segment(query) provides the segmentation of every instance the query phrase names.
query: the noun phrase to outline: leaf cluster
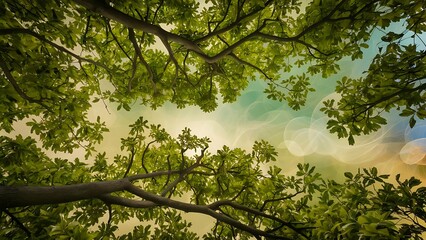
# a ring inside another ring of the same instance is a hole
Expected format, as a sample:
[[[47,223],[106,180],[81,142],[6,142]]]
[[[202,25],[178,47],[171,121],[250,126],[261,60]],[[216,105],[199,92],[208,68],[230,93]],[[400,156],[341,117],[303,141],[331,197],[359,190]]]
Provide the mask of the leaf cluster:
[[[324,179],[309,164],[298,164],[295,175],[285,176],[279,167],[273,165],[266,169],[264,163],[275,160],[278,152],[266,141],[256,141],[251,152],[237,148],[233,150],[226,146],[214,153],[208,151],[209,140],[192,135],[189,129],[184,129],[177,138],[170,137],[159,125],[150,125],[141,117],[130,127],[129,138],[122,140],[122,155],[115,157],[114,162],[109,161],[105,154],[97,154],[92,165],[84,164],[77,159],[73,162],[59,159],[51,160],[36,147],[34,139],[18,137],[14,139],[2,137],[1,145],[1,157],[7,160],[1,163],[2,185],[33,184],[49,186],[120,179],[129,180],[132,186],[125,191],[120,191],[86,200],[61,204],[23,207],[3,210],[1,234],[12,239],[22,238],[29,232],[33,237],[47,239],[65,238],[102,239],[150,238],[161,236],[167,240],[177,236],[183,239],[199,238],[191,229],[191,224],[183,219],[184,212],[197,212],[212,216],[214,223],[212,229],[202,237],[207,239],[234,238],[248,239],[253,236],[280,239],[348,239],[368,238],[381,239],[418,239],[425,230],[426,191],[419,180],[414,178],[402,180],[397,175],[395,184],[388,181],[388,175],[379,175],[376,168],[359,171],[355,174],[348,172],[344,174],[346,178],[344,182]],[[117,225],[136,218],[140,223],[131,232],[118,234]],[[106,214],[108,221],[102,220]]]

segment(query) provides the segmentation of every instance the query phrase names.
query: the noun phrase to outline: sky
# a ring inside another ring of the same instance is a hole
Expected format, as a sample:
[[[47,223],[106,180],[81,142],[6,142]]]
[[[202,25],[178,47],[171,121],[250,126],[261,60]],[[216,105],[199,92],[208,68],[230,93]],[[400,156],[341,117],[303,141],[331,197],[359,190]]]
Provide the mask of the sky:
[[[426,121],[418,121],[414,128],[409,128],[408,119],[398,116],[397,111],[384,114],[389,123],[378,131],[367,136],[355,137],[356,142],[354,146],[350,146],[346,139],[338,139],[336,135],[330,134],[326,128],[327,117],[319,111],[325,98],[340,98],[334,91],[336,81],[345,76],[356,78],[361,76],[368,67],[378,48],[383,47],[380,39],[383,34],[379,31],[374,31],[372,39],[368,42],[370,47],[364,51],[363,59],[353,61],[349,58],[343,59],[340,63],[340,72],[326,79],[319,76],[313,76],[311,82],[316,91],[310,94],[305,106],[299,111],[295,111],[289,108],[286,103],[267,99],[263,91],[267,84],[259,80],[252,82],[249,86],[234,103],[220,104],[215,111],[208,113],[203,112],[197,107],[187,107],[183,109],[177,109],[175,105],[168,103],[156,110],[141,106],[137,102],[132,106],[132,110],[128,112],[124,111],[117,112],[115,104],[107,103],[107,110],[102,102],[95,103],[89,114],[94,120],[99,114],[111,131],[105,135],[103,143],[96,149],[100,152],[104,151],[115,154],[120,152],[120,138],[125,137],[129,130],[128,126],[141,116],[152,124],[161,124],[171,135],[176,137],[185,127],[189,127],[199,137],[209,137],[212,142],[209,149],[213,153],[224,145],[250,150],[255,140],[265,139],[277,148],[279,155],[275,164],[282,168],[284,173],[290,175],[296,172],[298,163],[308,163],[315,167],[325,178],[343,179],[343,173],[347,171],[355,172],[362,168],[377,167],[380,174],[401,174],[402,179],[414,176],[426,183]],[[210,226],[205,224],[209,219],[198,214],[187,214],[185,218],[193,223],[194,228],[201,232],[207,231]],[[131,230],[133,224],[123,223],[120,227],[120,231],[125,232]],[[398,26],[391,26],[395,28],[398,32]],[[282,75],[283,79],[289,75]]]
[[[111,132],[105,134],[103,143],[96,148],[99,152],[112,150],[117,154],[120,150],[120,138],[125,137],[129,130],[128,126],[141,116],[152,124],[160,124],[173,136],[177,136],[185,127],[189,127],[199,137],[208,136],[211,140],[210,151],[214,152],[224,145],[250,150],[255,140],[265,139],[275,146],[279,154],[276,164],[282,168],[287,175],[295,173],[298,163],[311,163],[325,178],[342,178],[345,171],[356,171],[360,168],[366,168],[377,167],[381,174],[401,174],[402,179],[414,176],[426,183],[426,121],[418,121],[414,128],[409,128],[408,119],[400,117],[396,112],[386,113],[388,124],[377,132],[366,136],[358,137],[354,146],[349,146],[347,139],[338,139],[336,135],[330,134],[326,128],[327,117],[319,111],[325,99],[339,97],[334,91],[335,84],[342,76],[358,77],[366,70],[381,43],[381,33],[376,30],[369,44],[370,48],[365,50],[363,59],[352,61],[348,58],[341,61],[339,73],[326,79],[316,76],[312,76],[312,84],[316,91],[308,96],[307,104],[300,111],[295,111],[289,108],[286,103],[269,100],[263,92],[267,84],[261,81],[254,81],[249,86],[234,103],[220,104],[216,110],[210,113],[205,113],[197,107],[188,107],[184,109],[177,109],[175,105],[169,103],[156,110],[141,106],[135,103],[130,112],[121,111],[116,113],[114,104],[108,103],[108,110],[101,101],[95,104],[89,114],[94,120],[99,114]],[[205,220],[196,221],[201,216],[188,214],[196,229],[206,229]],[[134,226],[128,224],[121,226],[123,233],[130,229]],[[28,127],[22,126],[22,132],[27,131]]]
[[[296,170],[297,163],[306,162],[316,166],[325,177],[343,176],[344,171],[356,171],[360,168],[376,167],[384,174],[399,174],[407,178],[414,176],[426,183],[426,121],[418,121],[414,128],[409,128],[408,119],[398,116],[397,111],[384,114],[389,123],[378,131],[367,136],[357,137],[354,147],[349,145],[346,139],[338,139],[336,135],[330,134],[326,128],[327,117],[319,111],[325,98],[340,98],[334,91],[336,81],[345,76],[356,78],[361,76],[368,67],[379,47],[383,47],[381,39],[383,33],[376,30],[368,43],[370,47],[364,51],[363,59],[353,61],[348,58],[342,60],[340,64],[341,69],[339,73],[326,79],[316,76],[311,77],[312,86],[317,90],[310,94],[305,107],[298,111],[291,110],[285,102],[280,102],[267,99],[263,91],[267,84],[259,80],[252,82],[249,86],[234,103],[220,104],[214,112],[208,113],[203,112],[197,107],[188,107],[184,109],[177,109],[174,105],[169,103],[156,110],[152,110],[135,103],[130,112],[121,111],[117,113],[114,105],[109,105],[108,111],[101,102],[91,112],[92,118],[100,115],[106,122],[111,131],[98,150],[106,149],[120,145],[120,137],[124,137],[128,130],[128,125],[133,123],[138,117],[142,116],[151,123],[160,124],[173,136],[177,136],[183,128],[188,127],[197,135],[201,137],[209,137],[212,141],[209,151],[214,152],[224,145],[243,148],[249,150],[255,141],[261,139],[268,140],[279,151],[279,157],[276,164],[284,168],[290,174]],[[399,27],[395,25],[390,27],[397,32]]]
[[[354,146],[350,146],[346,139],[338,139],[336,135],[330,134],[326,128],[327,117],[319,110],[322,105],[322,101],[328,98],[339,98],[334,92],[335,82],[345,75],[355,77],[360,75],[369,65],[372,56],[366,51],[364,59],[353,62],[349,60],[342,61],[340,73],[328,79],[313,77],[312,84],[316,91],[309,96],[305,107],[298,111],[291,110],[285,103],[269,100],[263,92],[266,84],[260,81],[252,82],[235,103],[227,104],[220,104],[214,112],[208,113],[203,112],[197,107],[188,107],[184,109],[177,109],[174,105],[169,103],[154,111],[146,107],[141,107],[136,102],[130,112],[121,111],[118,113],[114,111],[115,105],[109,105],[108,112],[101,102],[91,114],[93,118],[99,114],[106,122],[110,130],[98,151],[119,149],[120,143],[120,137],[125,137],[129,129],[128,125],[133,123],[138,117],[142,116],[151,123],[160,124],[173,136],[177,136],[185,127],[189,127],[195,135],[209,137],[212,141],[209,150],[213,153],[224,145],[250,150],[255,140],[266,139],[277,149],[279,155],[275,164],[282,168],[284,173],[289,175],[294,174],[298,163],[308,163],[315,167],[326,178],[343,179],[346,171],[356,172],[361,168],[377,167],[380,174],[401,174],[402,179],[414,176],[426,183],[426,121],[418,121],[415,127],[411,129],[406,118],[399,117],[397,113],[385,114],[389,123],[377,132],[367,136],[358,137]],[[206,232],[211,228],[214,221],[208,217],[197,214],[185,214],[184,218],[193,224],[192,229],[201,234]],[[127,222],[119,225],[120,231],[125,232],[130,231],[134,225]],[[376,45],[372,41],[371,46]]]

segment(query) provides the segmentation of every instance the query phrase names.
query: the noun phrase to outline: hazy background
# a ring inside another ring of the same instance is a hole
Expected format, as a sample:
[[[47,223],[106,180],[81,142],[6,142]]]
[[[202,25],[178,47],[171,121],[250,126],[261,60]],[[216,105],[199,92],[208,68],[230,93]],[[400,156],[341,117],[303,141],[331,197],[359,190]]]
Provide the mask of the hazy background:
[[[305,107],[298,111],[293,111],[284,103],[268,100],[263,92],[266,84],[260,81],[252,82],[234,104],[220,104],[215,112],[209,113],[204,113],[197,107],[188,107],[184,109],[178,109],[172,104],[168,104],[154,111],[135,102],[130,112],[122,111],[115,111],[117,105],[106,103],[107,109],[102,102],[95,103],[88,116],[94,119],[99,115],[111,131],[105,135],[103,143],[96,148],[100,152],[106,151],[111,156],[120,153],[120,138],[125,137],[129,130],[128,125],[133,123],[138,117],[142,116],[151,123],[160,124],[173,136],[177,136],[183,128],[188,127],[196,134],[201,137],[206,136],[212,140],[210,151],[214,152],[223,146],[238,147],[250,150],[255,140],[263,139],[267,140],[276,147],[279,153],[277,164],[288,174],[294,173],[298,163],[309,163],[317,167],[318,171],[326,177],[335,178],[342,177],[345,171],[356,171],[360,168],[376,166],[382,174],[401,174],[403,179],[414,176],[426,183],[426,121],[418,121],[415,127],[411,129],[408,124],[408,119],[399,117],[396,113],[385,114],[389,123],[379,131],[368,136],[358,137],[354,146],[349,146],[346,139],[338,139],[336,135],[330,134],[326,128],[327,117],[318,110],[322,107],[322,101],[327,98],[339,98],[334,92],[335,83],[343,76],[359,77],[368,67],[373,57],[377,52],[378,47],[382,46],[380,39],[382,35],[380,31],[375,31],[362,60],[352,61],[349,58],[341,61],[341,70],[338,74],[326,79],[316,76],[312,77],[312,84],[316,91],[310,94]],[[208,230],[212,225],[210,218],[195,214],[185,214],[186,218],[192,222],[195,231],[202,233]],[[131,222],[120,224],[120,232],[130,231],[135,224]],[[54,154],[70,160],[84,153],[78,151],[73,154]],[[29,135],[29,128],[22,124],[17,131]],[[281,76],[284,78],[290,74]],[[109,88],[106,84],[103,88]]]
[[[298,162],[308,162],[316,166],[325,176],[336,177],[336,175],[343,176],[343,171],[355,171],[359,168],[376,166],[381,172],[395,174],[399,173],[404,177],[416,176],[426,182],[426,121],[418,121],[415,127],[411,129],[408,124],[408,119],[400,117],[394,112],[385,114],[389,123],[379,131],[368,136],[358,137],[354,146],[349,146],[346,139],[338,139],[336,135],[330,134],[326,128],[327,117],[319,110],[322,106],[322,101],[327,98],[339,98],[334,92],[335,83],[343,76],[347,76],[355,78],[361,76],[363,71],[367,70],[372,59],[377,53],[378,48],[385,45],[380,39],[383,35],[381,31],[375,30],[369,43],[370,47],[364,51],[364,59],[353,61],[348,58],[341,61],[341,70],[338,74],[326,79],[316,76],[312,76],[312,84],[316,91],[310,94],[305,107],[298,111],[293,111],[284,103],[268,100],[263,92],[266,84],[260,81],[252,82],[234,104],[220,104],[216,111],[209,113],[204,113],[197,107],[188,107],[184,109],[178,109],[172,104],[166,104],[161,108],[154,111],[135,103],[130,112],[121,111],[117,113],[114,105],[108,105],[109,112],[102,103],[95,105],[91,114],[94,118],[99,115],[105,120],[111,131],[106,137],[99,150],[119,149],[120,137],[124,137],[128,130],[128,125],[133,123],[141,115],[151,123],[160,124],[173,136],[177,136],[184,127],[188,127],[199,136],[206,136],[213,140],[209,151],[213,151],[225,145],[250,149],[255,140],[263,139],[267,140],[277,148],[280,154],[278,164],[290,173],[294,170]],[[400,32],[398,24],[394,24],[391,29],[396,32]],[[282,75],[283,79],[291,74]]]

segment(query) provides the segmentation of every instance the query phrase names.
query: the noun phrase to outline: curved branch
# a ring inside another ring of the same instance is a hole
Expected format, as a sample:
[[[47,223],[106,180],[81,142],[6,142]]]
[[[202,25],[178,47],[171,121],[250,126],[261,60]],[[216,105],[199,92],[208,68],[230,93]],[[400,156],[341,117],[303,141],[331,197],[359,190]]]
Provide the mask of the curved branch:
[[[160,39],[165,47],[168,53],[171,60],[175,66],[175,80],[173,82],[177,79],[179,70],[183,71],[182,72],[185,76],[187,75],[185,70],[181,68],[181,67],[177,61],[174,55],[174,53],[167,39],[165,38],[160,38]]]
[[[236,48],[240,46],[244,43],[252,39],[260,33],[260,31],[264,26],[264,25],[260,27],[255,31],[242,38],[238,41],[228,47],[217,54],[211,57],[206,55],[200,55],[206,62],[210,63],[214,63],[218,61],[228,55],[232,53]]]
[[[148,173],[148,171],[144,163],[144,159],[150,145],[154,143],[155,141],[156,143],[156,140],[152,140],[154,141],[149,142],[145,148],[142,154],[141,161],[141,165],[145,172]]]
[[[230,53],[229,56],[234,59],[238,62],[244,65],[246,65],[256,70],[262,74],[265,78],[272,81],[272,78],[267,75],[263,70],[249,62],[246,61],[240,58],[233,53]]]
[[[323,55],[327,56],[331,55],[330,53],[326,53],[321,51],[321,50],[314,46],[301,40],[300,41],[300,36],[292,37],[281,37],[268,34],[259,32],[257,32],[256,35],[262,38],[263,38],[280,42],[295,42],[303,45],[310,49],[313,49]]]
[[[159,205],[155,203],[150,201],[143,201],[130,199],[122,197],[115,196],[108,194],[106,195],[102,195],[98,197],[97,198],[103,201],[108,204],[111,204],[123,206],[134,208],[150,208],[158,206]]]
[[[158,204],[163,206],[167,206],[172,208],[186,212],[201,213],[212,217],[229,225],[251,234],[255,236],[262,236],[266,237],[270,239],[277,239],[290,240],[290,238],[274,235],[247,225],[239,221],[225,215],[217,212],[211,208],[207,205],[196,205],[188,203],[178,201],[164,197],[159,196],[155,194],[145,191],[133,185],[129,185],[126,190],[144,199]]]
[[[279,198],[269,199],[265,200],[263,204],[260,209],[260,211],[263,211],[267,204],[271,202],[281,201],[289,199],[293,199],[291,198],[295,197],[300,194],[303,193],[304,190],[300,190],[302,191],[297,191],[296,193],[283,197]]]
[[[186,169],[182,172],[180,173],[179,177],[172,182],[164,188],[160,195],[163,197],[174,188],[181,182],[183,181],[188,174],[192,172],[192,170],[193,170],[199,166],[200,166],[197,162]]]
[[[206,149],[207,151],[208,146],[207,146],[201,150],[201,155],[196,158],[196,162],[194,164],[182,171],[177,179],[171,183],[165,186],[165,187],[161,193],[161,196],[164,197],[168,192],[172,193],[172,191],[170,191],[178,185],[176,184],[178,184],[183,181],[188,174],[192,173],[194,169],[200,166],[201,166],[201,161],[204,156]],[[169,180],[170,175],[168,175],[167,183]]]
[[[226,32],[232,29],[237,26],[243,21],[247,18],[248,18],[254,15],[263,10],[267,7],[274,1],[270,0],[269,0],[264,3],[264,7],[259,8],[243,16],[237,18],[234,22],[227,26],[218,30],[216,30],[216,29],[205,36],[202,37],[193,41],[196,43],[198,43],[209,39],[213,37]],[[219,26],[220,23],[215,27]]]
[[[111,25],[108,20],[109,19],[105,19],[106,24],[107,28],[107,32],[108,31],[110,32],[113,39],[117,44],[119,48],[125,55],[129,60],[130,61],[132,61],[131,57],[129,55],[125,50],[124,48],[115,35],[112,29]]]
[[[217,23],[216,21],[216,25],[213,31],[216,31],[219,27],[220,25],[226,18],[228,16],[231,5],[232,0],[227,0],[227,6],[225,12],[222,17]],[[212,22],[208,22],[208,26],[210,27],[210,23],[214,23]],[[237,14],[239,14],[239,11],[237,11]],[[210,29],[209,27],[209,31],[210,33]]]
[[[104,69],[108,72],[110,72],[109,68],[103,64],[102,64],[91,59],[85,58],[78,55],[74,53],[66,48],[55,43],[49,40],[45,37],[44,36],[33,31],[29,29],[19,28],[10,28],[8,29],[0,29],[0,35],[21,34],[27,34],[32,36],[50,45],[56,49],[61,52],[63,52],[71,56],[80,61],[87,62]]]
[[[21,89],[16,80],[13,76],[8,67],[5,61],[1,55],[0,56],[0,68],[4,73],[8,81],[12,86],[14,89],[18,94],[20,96],[25,100],[26,100],[31,103],[36,103],[44,107],[47,111],[51,111],[51,110],[46,104],[45,105],[41,99],[35,99],[29,96]]]
[[[134,31],[132,28],[128,28],[129,34],[129,39],[132,43],[136,53],[139,58],[141,62],[145,67],[148,72],[150,81],[152,82],[155,87],[154,76],[152,69],[148,63],[143,56],[140,47],[138,46]],[[131,88],[131,79],[129,82],[129,88]]]
[[[147,33],[153,34],[161,38],[164,38],[185,46],[189,50],[203,54],[203,53],[199,46],[193,42],[176,34],[168,32],[162,28],[153,24],[147,22],[130,16],[108,5],[104,1],[96,0],[72,0],[76,3],[90,10],[98,13],[110,19],[114,20],[123,24],[129,28],[138,29],[143,31]]]
[[[310,32],[320,25],[323,24],[329,20],[330,20],[331,16],[346,2],[349,0],[343,0],[335,6],[334,9],[329,12],[329,14],[328,14],[319,21],[309,26],[302,31],[293,38],[298,39]]]
[[[125,173],[123,177],[124,178],[126,178],[128,174],[129,173],[134,161],[134,157],[136,152],[134,147],[132,145],[130,160]]]
[[[222,200],[216,202],[209,205],[208,206],[212,209],[214,210],[218,210],[221,206],[229,206],[235,209],[239,210],[259,216],[273,220],[281,224],[282,224],[291,229],[297,233],[303,236],[307,239],[309,239],[308,236],[301,231],[299,231],[305,228],[298,228],[294,227],[291,223],[284,221],[281,219],[270,215],[256,209],[241,205],[233,201],[229,200]]]
[[[2,209],[2,211],[6,213],[6,215],[7,215],[17,224],[20,229],[21,229],[26,233],[27,237],[31,239],[31,235],[32,235],[30,231],[26,228],[22,222],[6,209]]]

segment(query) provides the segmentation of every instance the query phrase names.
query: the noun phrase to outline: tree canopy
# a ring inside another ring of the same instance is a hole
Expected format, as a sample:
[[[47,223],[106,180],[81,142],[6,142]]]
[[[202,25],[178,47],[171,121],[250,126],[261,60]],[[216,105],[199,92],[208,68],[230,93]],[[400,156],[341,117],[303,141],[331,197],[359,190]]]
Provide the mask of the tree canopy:
[[[186,128],[175,140],[158,125],[150,125],[140,117],[131,127],[128,138],[122,138],[122,148],[127,154],[117,155],[112,163],[108,162],[104,153],[96,154],[93,166],[77,160],[50,159],[36,146],[33,139],[19,136],[14,139],[2,137],[2,182],[8,185],[0,187],[0,207],[3,212],[1,234],[9,239],[21,239],[27,235],[42,239],[110,239],[144,239],[151,237],[158,239],[195,239],[199,236],[190,230],[191,223],[181,218],[184,212],[200,213],[211,217],[213,224],[211,231],[202,236],[203,239],[247,239],[251,237],[273,239],[420,239],[421,234],[426,231],[426,187],[418,187],[422,183],[417,179],[400,180],[398,175],[394,184],[387,180],[388,175],[379,175],[376,167],[353,174],[347,171],[343,183],[323,179],[311,166],[299,164],[297,173],[293,176],[284,176],[281,169],[274,165],[266,167],[267,162],[276,161],[277,153],[271,145],[264,141],[255,142],[251,153],[240,149],[231,149],[226,146],[214,153],[208,151],[209,139],[196,137]],[[139,222],[131,232],[120,235],[116,232],[117,224],[134,218]],[[109,219],[103,222],[98,219],[107,214]]]
[[[196,105],[205,111],[214,111],[219,98],[224,102],[233,102],[252,79],[264,79],[268,85],[264,92],[269,98],[287,102],[290,107],[298,109],[305,104],[308,93],[315,90],[310,86],[311,78],[327,77],[339,71],[339,60],[349,56],[353,60],[361,58],[373,31],[382,31],[384,45],[377,49],[377,55],[364,75],[360,79],[342,78],[335,90],[342,95],[342,100],[326,102],[322,110],[330,116],[329,129],[353,143],[353,135],[368,134],[387,122],[380,114],[395,108],[404,116],[410,116],[412,126],[417,118],[424,119],[424,110],[425,44],[421,37],[426,27],[424,23],[424,1],[405,0],[397,1],[374,0],[352,1],[315,0],[302,7],[304,1],[208,1],[203,5],[193,0],[165,1],[94,1],[2,1],[0,26],[1,50],[0,66],[3,72],[2,85],[2,128],[11,132],[13,122],[26,118],[31,114],[43,116],[29,124],[42,136],[45,146],[62,151],[70,151],[80,142],[89,142],[101,138],[102,124],[88,121],[85,115],[91,101],[113,101],[118,103],[118,108],[130,109],[130,105],[136,101],[155,108],[169,101],[180,107]],[[281,74],[299,68],[306,69],[303,73],[282,80]],[[49,141],[54,136],[67,136],[75,141],[57,144]],[[390,30],[389,25],[399,22],[402,26],[398,33]]]
[[[93,103],[101,101],[117,103],[117,110],[129,110],[134,102],[156,108],[169,101],[181,108],[195,104],[205,111],[213,111],[220,100],[226,103],[235,101],[251,80],[260,79],[268,83],[264,93],[271,99],[285,102],[295,110],[305,106],[308,94],[314,90],[309,83],[316,78],[326,78],[339,71],[339,61],[344,58],[361,59],[374,30],[383,32],[382,42],[371,64],[362,77],[355,79],[345,77],[339,81],[336,90],[343,98],[324,102],[323,110],[330,118],[328,128],[353,144],[353,136],[375,131],[387,122],[380,113],[393,109],[410,118],[410,126],[425,117],[425,44],[422,37],[425,30],[424,1],[394,0],[314,0],[310,2],[291,0],[278,1],[236,0],[199,2],[188,0],[105,1],[99,0],[0,0],[0,129],[4,134],[0,138],[1,173],[0,200],[2,235],[17,239],[27,236],[44,239],[49,238],[103,239],[112,238],[144,238],[151,234],[161,238],[197,238],[190,230],[190,223],[182,219],[183,212],[197,212],[211,217],[215,223],[212,230],[202,237],[209,239],[238,237],[244,239],[253,236],[257,238],[296,239],[374,238],[417,239],[424,230],[426,190],[417,179],[387,181],[387,175],[379,175],[375,168],[354,173],[345,173],[346,180],[341,183],[323,179],[309,165],[299,165],[296,176],[285,176],[272,162],[277,158],[275,149],[265,141],[256,141],[251,152],[225,147],[215,153],[208,152],[209,139],[194,136],[185,128],[176,140],[158,125],[149,125],[142,117],[131,125],[129,135],[122,139],[122,154],[110,159],[95,148],[108,130],[102,118],[90,119],[87,114]],[[49,157],[47,151],[71,153],[81,148],[94,163]],[[117,223],[137,218],[142,224],[126,235],[116,236]],[[301,68],[305,71],[283,79],[281,74]],[[30,127],[30,133],[20,134],[17,126],[23,123]],[[389,27],[399,23],[403,28],[398,32]],[[108,218],[105,223],[98,220],[106,214]]]

